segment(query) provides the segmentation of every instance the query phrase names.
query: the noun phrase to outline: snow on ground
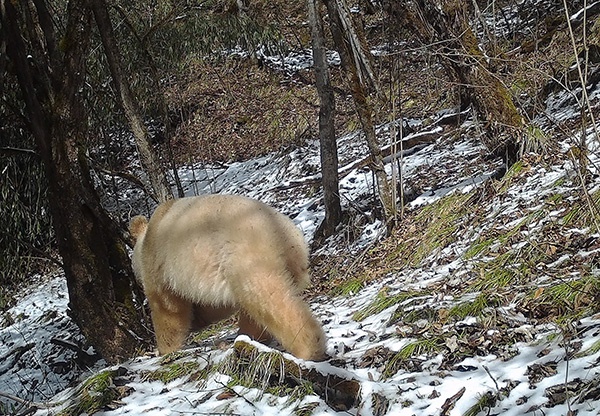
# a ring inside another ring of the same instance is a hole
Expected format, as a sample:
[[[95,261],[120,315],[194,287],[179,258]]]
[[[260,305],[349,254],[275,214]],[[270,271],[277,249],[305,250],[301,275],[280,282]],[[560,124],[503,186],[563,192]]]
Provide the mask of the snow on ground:
[[[85,363],[78,361],[76,348],[80,348],[84,341],[76,326],[67,315],[68,294],[64,274],[55,273],[48,276],[36,276],[32,279],[35,283],[30,286],[15,306],[6,311],[0,318],[0,392],[12,395],[22,399],[35,401],[48,400],[67,386],[77,380],[78,376],[86,369]],[[101,368],[103,361],[96,363],[96,369]],[[87,354],[93,355],[93,350],[83,352]]]
[[[516,341],[503,350],[466,356],[448,364],[444,356],[457,349],[456,332],[449,332],[439,353],[418,353],[398,365],[391,374],[386,373],[394,353],[414,342],[414,331],[392,319],[398,307],[394,305],[358,319],[355,313],[368,307],[383,292],[392,294],[407,290],[424,291],[400,303],[405,311],[427,308],[449,308],[463,300],[442,292],[439,288],[468,277],[474,267],[464,257],[464,253],[478,235],[500,224],[507,227],[540,205],[543,197],[554,192],[570,193],[568,185],[554,186],[560,178],[566,180],[573,175],[572,165],[563,162],[557,165],[533,166],[509,187],[503,200],[492,201],[478,227],[464,233],[464,237],[426,259],[419,268],[399,270],[347,296],[319,295],[312,300],[312,307],[323,323],[328,337],[328,362],[305,364],[323,373],[360,382],[360,399],[348,409],[333,408],[318,394],[309,394],[299,398],[279,397],[256,388],[239,386],[231,376],[217,371],[198,381],[182,377],[166,382],[150,379],[147,375],[159,369],[161,360],[153,357],[139,357],[121,365],[118,386],[125,386],[127,392],[115,405],[98,412],[107,415],[138,415],[225,414],[260,415],[315,414],[464,415],[486,395],[497,394],[497,400],[490,404],[491,414],[514,415],[530,414],[563,415],[571,409],[579,415],[596,415],[600,406],[597,384],[588,386],[589,395],[571,395],[570,399],[548,407],[552,390],[569,383],[600,380],[600,351],[566,357],[567,346],[557,325],[530,321],[510,307],[499,309]],[[68,388],[80,376],[100,371],[102,363],[97,363],[87,372],[77,360],[75,351],[56,339],[82,346],[82,339],[67,314],[67,296],[63,275],[56,274],[39,280],[19,302],[3,316],[0,332],[0,392],[37,402],[39,414],[55,414],[71,405],[76,387]],[[221,193],[238,193],[258,198],[275,206],[293,218],[309,240],[323,215],[320,192],[305,192],[310,187],[284,186],[318,175],[318,144],[311,144],[286,154],[273,154],[246,162],[217,167],[198,166],[182,169],[180,173],[188,194]],[[466,134],[459,142],[444,142],[443,138],[402,159],[404,179],[424,182],[423,176],[433,168],[437,173],[423,194],[410,204],[413,210],[452,192],[467,192],[486,184],[499,162],[483,160],[484,150]],[[346,210],[356,203],[366,208],[372,191],[372,175],[365,169],[358,169],[343,178],[340,186]],[[581,343],[579,351],[585,351],[594,346],[600,332],[600,318],[593,316],[578,321],[576,335],[569,343]],[[222,362],[231,354],[231,348],[220,349],[205,345],[189,351],[181,360],[193,361],[204,367]],[[363,227],[364,234],[345,247],[325,247],[328,254],[340,249],[358,252],[376,244],[382,233],[381,223],[374,222]],[[491,344],[497,330],[492,327],[482,333],[479,319],[467,317],[447,330],[474,331]],[[343,161],[366,156],[356,134],[339,139]],[[23,408],[6,397],[0,397],[6,410],[10,404]],[[413,324],[426,329],[428,322],[422,318]],[[542,219],[530,227],[542,227]]]

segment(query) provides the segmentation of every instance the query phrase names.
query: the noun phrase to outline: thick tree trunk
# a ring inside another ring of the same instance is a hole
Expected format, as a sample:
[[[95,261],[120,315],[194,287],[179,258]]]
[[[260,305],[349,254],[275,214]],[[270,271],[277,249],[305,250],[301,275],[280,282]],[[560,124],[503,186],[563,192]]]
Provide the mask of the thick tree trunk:
[[[8,40],[8,55],[14,65],[20,86],[26,101],[26,111],[36,143],[44,164],[48,181],[50,205],[58,248],[62,257],[68,286],[71,314],[87,339],[108,362],[115,362],[131,357],[150,337],[146,329],[139,298],[133,296],[135,284],[126,250],[115,224],[101,207],[90,178],[85,149],[86,117],[83,95],[85,74],[85,59],[90,29],[90,12],[84,0],[68,2],[66,32],[61,41],[62,55],[51,62],[50,66],[37,62],[27,62],[28,49],[21,35],[19,14],[9,0],[0,0],[2,15],[2,27]],[[32,45],[39,44],[36,40],[31,40]]]
[[[160,203],[173,198],[173,194],[166,179],[164,172],[149,141],[147,130],[143,122],[140,111],[137,105],[123,71],[118,48],[109,14],[104,0],[90,0],[94,15],[99,31],[112,78],[126,116],[134,136],[143,168],[148,176],[155,199]]]
[[[469,25],[468,16],[468,3],[460,0],[442,0],[439,8],[436,2],[424,0],[384,0],[383,4],[388,13],[402,25],[411,28],[424,45],[437,45],[441,52],[439,55],[442,63],[459,86],[462,107],[472,104],[479,118],[486,124],[487,134],[481,139],[492,153],[503,156],[509,165],[518,160],[522,146],[524,122],[513,101],[510,92],[490,69],[485,56],[479,47],[479,42]]]
[[[336,226],[341,222],[342,215],[339,192],[337,144],[334,124],[335,108],[335,99],[331,85],[325,47],[322,20],[315,0],[307,0],[309,23],[311,27],[314,68],[317,88],[320,101],[319,123],[320,154],[325,210],[325,218],[317,231],[316,237],[327,237],[334,234]]]
[[[376,137],[373,121],[373,109],[368,97],[368,85],[375,85],[375,81],[368,57],[364,47],[365,41],[360,32],[355,29],[347,7],[343,0],[324,0],[327,7],[330,20],[330,26],[333,38],[341,57],[342,64],[348,76],[348,81],[359,118],[371,156],[371,162],[370,167],[374,173],[377,180],[378,195],[383,209],[383,219],[388,223],[388,229],[392,228],[396,213],[395,202],[392,196],[391,189],[384,165],[380,147]]]

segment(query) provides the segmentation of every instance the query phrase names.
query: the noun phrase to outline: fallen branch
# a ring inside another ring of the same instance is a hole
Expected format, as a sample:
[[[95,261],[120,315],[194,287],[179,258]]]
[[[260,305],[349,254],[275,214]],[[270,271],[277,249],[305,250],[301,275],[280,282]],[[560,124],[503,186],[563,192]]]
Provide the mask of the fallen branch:
[[[27,400],[21,398],[8,393],[5,393],[0,391],[0,397],[3,397],[13,401],[20,404],[30,406],[30,408],[34,408],[35,409],[39,408],[46,407],[45,403],[38,402],[34,402]]]
[[[27,406],[27,409],[17,415],[21,416],[28,415],[35,413],[39,409],[47,409],[58,406],[64,403],[64,401],[46,402],[37,402],[24,399],[11,394],[0,391],[0,397],[4,397],[21,405]]]
[[[446,400],[442,406],[442,412],[439,414],[442,416],[448,416],[458,400],[463,396],[467,388],[463,387],[457,392],[457,393],[447,399]]]
[[[0,154],[3,154],[11,156],[25,156],[34,157],[39,159],[40,156],[34,150],[30,149],[19,148],[11,147],[1,147],[0,150]]]
[[[97,362],[101,358],[99,354],[96,353],[90,354],[79,345],[73,342],[61,339],[55,337],[50,340],[52,344],[64,347],[71,350],[77,354],[77,358],[86,366],[90,366]]]
[[[102,173],[108,176],[114,176],[119,177],[131,183],[137,187],[145,191],[146,192],[151,193],[146,186],[139,178],[132,174],[127,172],[113,170],[102,167],[98,164],[94,163],[93,167],[97,172]]]
[[[31,343],[17,347],[10,351],[0,358],[0,363],[4,364],[0,368],[0,375],[5,373],[14,367],[14,366],[26,352],[34,348],[35,344]]]
[[[402,156],[408,156],[422,149],[427,145],[435,142],[440,137],[443,130],[440,126],[436,129],[411,135],[402,142],[403,150],[392,155],[393,145],[384,146],[381,151],[384,163],[388,163],[394,159],[398,159]],[[272,188],[271,191],[276,191],[286,190],[302,186],[317,185],[321,183],[321,175],[313,175],[308,177]],[[370,155],[358,160],[350,163],[340,168],[338,172],[338,178],[341,179],[348,175],[353,171],[368,166],[372,163],[372,159]]]

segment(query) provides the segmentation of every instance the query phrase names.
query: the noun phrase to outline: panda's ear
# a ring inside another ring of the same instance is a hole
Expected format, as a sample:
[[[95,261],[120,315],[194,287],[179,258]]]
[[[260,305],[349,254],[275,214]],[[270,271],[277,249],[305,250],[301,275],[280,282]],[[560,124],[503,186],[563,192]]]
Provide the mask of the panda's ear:
[[[133,217],[130,221],[129,226],[129,231],[131,236],[135,243],[145,233],[147,228],[148,222],[147,218],[141,215]]]

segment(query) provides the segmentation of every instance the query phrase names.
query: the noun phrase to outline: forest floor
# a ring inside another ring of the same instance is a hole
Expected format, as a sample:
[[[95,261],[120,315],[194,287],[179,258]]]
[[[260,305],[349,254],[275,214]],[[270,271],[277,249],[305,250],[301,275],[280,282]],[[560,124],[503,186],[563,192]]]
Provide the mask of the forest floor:
[[[502,161],[487,158],[485,150],[474,137],[476,126],[469,120],[458,126],[445,124],[432,115],[432,125],[410,120],[417,134],[427,136],[429,142],[407,150],[401,162],[404,179],[420,192],[406,207],[396,232],[388,237],[372,213],[372,175],[366,168],[352,169],[340,182],[344,205],[351,218],[338,235],[312,253],[315,289],[309,299],[327,334],[330,359],[322,363],[304,362],[243,338],[235,339],[235,328],[228,322],[196,337],[190,348],[166,357],[141,356],[116,367],[103,368],[100,361],[84,374],[94,374],[66,389],[80,375],[82,360],[92,353],[76,350],[81,339],[66,313],[66,288],[61,274],[47,276],[2,317],[0,391],[34,402],[39,414],[243,414],[341,414],[474,415],[478,414],[533,415],[597,414],[600,403],[600,317],[598,313],[600,236],[588,203],[600,197],[596,157],[591,153],[586,189],[581,187],[581,167],[568,159],[528,153],[500,180],[492,178]],[[244,194],[268,202],[293,218],[309,240],[323,215],[320,190],[311,183],[318,170],[318,143],[313,141],[302,147],[227,165],[187,167],[179,171],[189,195],[212,192]],[[340,150],[345,160],[358,160],[368,154],[357,133],[339,138]],[[568,152],[577,138],[567,134],[558,141],[562,152]],[[597,146],[598,140],[590,130],[589,144]],[[384,124],[379,128],[381,138],[390,127]],[[15,408],[22,411],[32,403]]]
[[[39,277],[0,318],[0,413],[49,415],[60,414],[152,415],[215,414],[250,415],[597,415],[600,408],[600,215],[600,142],[594,124],[582,124],[577,87],[561,88],[554,82],[528,106],[535,110],[529,139],[535,144],[502,176],[502,160],[491,157],[479,141],[481,127],[469,111],[458,118],[436,74],[440,66],[417,72],[427,58],[419,55],[405,62],[411,86],[402,103],[406,109],[401,124],[405,130],[402,159],[385,163],[389,175],[399,165],[406,199],[395,230],[388,235],[376,212],[372,173],[360,163],[369,153],[350,113],[339,117],[340,192],[347,219],[337,235],[311,248],[313,286],[306,298],[326,329],[328,361],[319,363],[305,362],[280,351],[276,345],[265,346],[236,335],[235,322],[227,321],[193,337],[187,349],[162,358],[147,353],[115,367],[107,367],[86,344],[68,315],[66,283],[60,271]],[[251,107],[234,78],[218,77],[222,87],[209,103],[214,106],[197,120],[218,119],[225,123],[219,132],[203,121],[182,123],[175,148],[185,194],[232,193],[250,196],[270,204],[291,217],[310,242],[324,214],[319,179],[319,146],[308,122],[318,111],[307,97],[315,92],[290,92],[290,85],[302,85],[301,68],[283,75],[275,72],[264,86],[252,86],[268,99],[279,85],[286,93],[272,102],[290,104],[279,112],[263,111],[264,118],[255,118],[261,107]],[[123,182],[106,204],[119,212],[151,212],[139,193]],[[193,83],[172,93],[185,104],[208,97],[206,85]],[[392,125],[380,120],[376,131],[382,147],[389,146]],[[591,76],[588,90],[592,112],[597,112],[599,90]],[[518,76],[545,53],[540,48],[528,62],[510,69]],[[526,84],[513,82],[524,91],[541,87],[535,71]],[[565,48],[554,47],[545,62],[565,55]],[[583,137],[590,150],[584,159],[576,150]],[[268,140],[247,140],[262,135],[264,126],[270,126]],[[283,62],[303,62],[298,51]],[[210,139],[215,130],[224,141]],[[208,75],[202,82],[217,83]]]

